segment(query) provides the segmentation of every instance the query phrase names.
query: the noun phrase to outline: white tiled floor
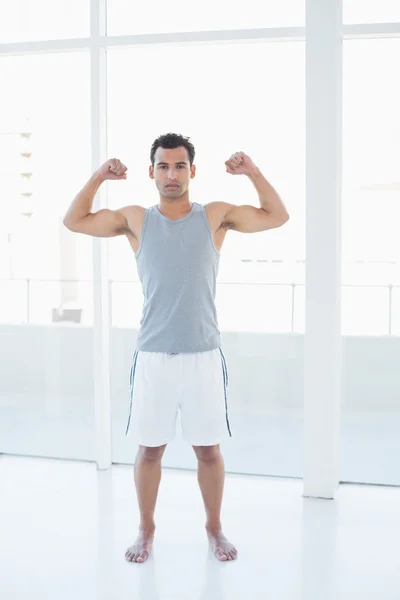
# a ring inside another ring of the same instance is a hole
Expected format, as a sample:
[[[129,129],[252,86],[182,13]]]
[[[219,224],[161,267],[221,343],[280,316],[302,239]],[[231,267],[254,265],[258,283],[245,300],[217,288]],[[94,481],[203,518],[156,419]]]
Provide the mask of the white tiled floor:
[[[164,470],[157,511],[157,533],[153,556],[145,565],[129,564],[124,559],[125,550],[135,537],[138,519],[131,467],[115,466],[107,472],[97,472],[94,464],[11,457],[2,456],[0,463],[0,599],[5,600],[39,599],[76,600],[179,600],[254,600],[272,598],[276,600],[400,600],[400,488],[341,485],[334,501],[302,498],[302,481],[229,476],[226,482],[223,520],[227,534],[237,546],[240,554],[237,563],[220,564],[209,554],[204,529],[204,513],[195,473]]]

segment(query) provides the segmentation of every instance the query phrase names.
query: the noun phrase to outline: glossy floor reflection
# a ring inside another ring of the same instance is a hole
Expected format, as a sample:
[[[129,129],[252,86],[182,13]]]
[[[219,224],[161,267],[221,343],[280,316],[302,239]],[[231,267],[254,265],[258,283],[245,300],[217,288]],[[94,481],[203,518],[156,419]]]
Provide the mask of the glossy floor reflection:
[[[204,512],[195,473],[164,470],[156,517],[158,529],[152,558],[143,565],[127,563],[124,558],[125,549],[135,538],[138,519],[131,467],[115,466],[107,472],[97,472],[94,464],[0,456],[0,597],[5,600],[48,598],[83,600],[160,600],[175,599],[198,600],[266,600],[338,600],[363,599],[396,600],[400,599],[400,488],[341,485],[334,501],[302,498],[302,481],[238,476],[227,476],[223,520],[226,533],[239,548],[238,562],[221,564],[209,552],[204,529]]]

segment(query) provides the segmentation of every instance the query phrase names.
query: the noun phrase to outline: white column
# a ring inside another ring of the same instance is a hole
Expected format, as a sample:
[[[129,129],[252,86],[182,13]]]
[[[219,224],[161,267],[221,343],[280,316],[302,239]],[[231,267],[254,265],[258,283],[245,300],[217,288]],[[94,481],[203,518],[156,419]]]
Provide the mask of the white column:
[[[99,470],[109,469],[112,462],[110,373],[110,332],[107,246],[107,239],[93,238],[93,272],[94,342],[94,378],[95,400],[96,452],[96,462]],[[92,171],[96,170],[106,159],[106,54],[105,49],[99,47],[99,35],[105,35],[106,27],[106,0],[91,0],[91,44],[90,48],[91,58],[91,117]],[[96,196],[94,210],[107,207],[106,187],[103,183]]]
[[[342,0],[306,0],[306,169],[306,324],[305,347],[305,415],[304,496],[333,499],[339,483],[340,395],[341,381],[341,343],[340,320],[341,288],[341,162],[342,14]]]

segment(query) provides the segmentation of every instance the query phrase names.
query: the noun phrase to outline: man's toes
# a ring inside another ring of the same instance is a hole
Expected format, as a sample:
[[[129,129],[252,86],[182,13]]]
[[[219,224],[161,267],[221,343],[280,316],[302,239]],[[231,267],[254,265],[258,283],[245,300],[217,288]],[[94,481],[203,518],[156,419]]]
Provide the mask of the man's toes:
[[[226,553],[225,553],[221,550],[219,548],[216,552],[216,556],[220,561],[224,561],[228,560]]]
[[[140,553],[137,558],[136,561],[141,563],[146,561],[149,555],[147,551],[144,551]]]

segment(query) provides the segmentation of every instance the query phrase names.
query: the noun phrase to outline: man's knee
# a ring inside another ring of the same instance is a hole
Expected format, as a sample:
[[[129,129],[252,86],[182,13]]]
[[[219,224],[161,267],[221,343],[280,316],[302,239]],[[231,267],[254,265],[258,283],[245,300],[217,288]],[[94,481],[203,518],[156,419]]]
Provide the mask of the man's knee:
[[[220,448],[219,444],[214,446],[192,446],[195,452],[198,459],[204,462],[213,462],[217,460],[221,457]]]
[[[138,453],[140,458],[147,461],[157,461],[161,459],[165,451],[166,445],[157,447],[153,447],[139,446],[139,451]]]

